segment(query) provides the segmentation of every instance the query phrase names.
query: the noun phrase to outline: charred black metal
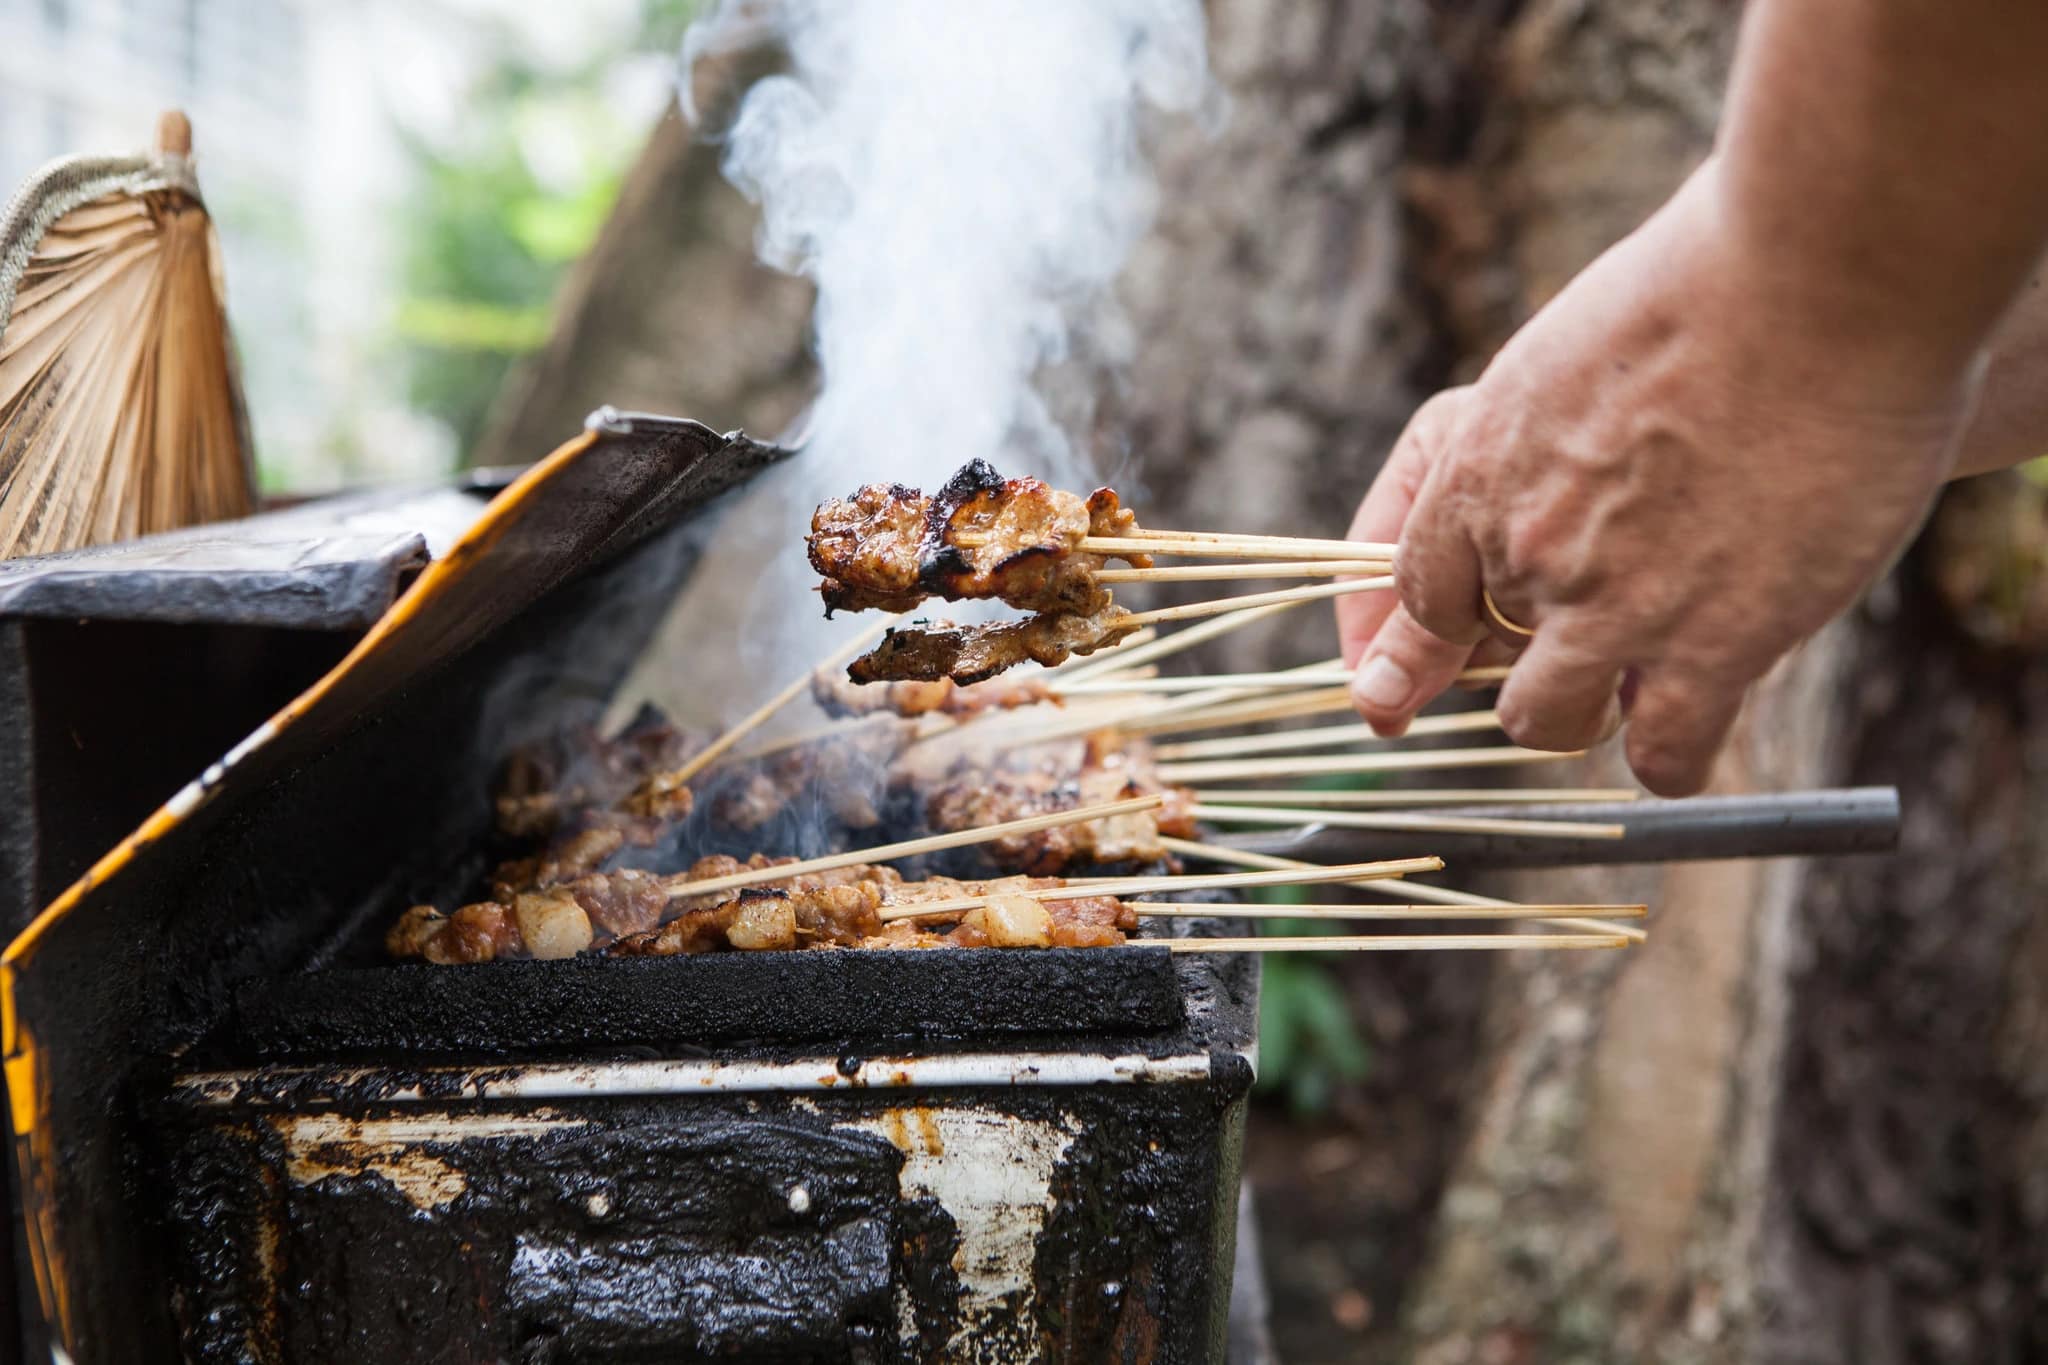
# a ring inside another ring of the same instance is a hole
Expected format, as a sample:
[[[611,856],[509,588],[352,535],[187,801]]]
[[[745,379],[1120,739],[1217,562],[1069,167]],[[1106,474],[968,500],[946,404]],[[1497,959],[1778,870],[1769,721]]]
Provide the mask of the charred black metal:
[[[686,1127],[671,1103],[590,1099],[525,1113],[387,1109],[328,1119],[289,1114],[191,1128],[180,1141],[178,1243],[190,1276],[180,1290],[181,1343],[189,1359],[375,1360],[396,1365],[460,1357],[541,1361],[908,1361],[931,1358],[959,1335],[962,1278],[988,1268],[963,1262],[962,1228],[937,1197],[903,1194],[906,1154],[932,1155],[932,1135],[980,1113],[986,1098],[972,1091],[898,1092],[848,1091],[829,1113],[780,1097],[694,1099]],[[1006,1114],[1034,1131],[1076,1133],[1049,1173],[1052,1209],[1025,1275],[1036,1314],[1015,1324],[1033,1359],[1186,1362],[1215,1359],[1222,1313],[1207,1297],[1218,1243],[1216,1188],[1235,1188],[1235,1147],[1187,1143],[1188,1127],[1214,1124],[1216,1099],[1190,1086],[1014,1091],[1003,1098]]]
[[[676,541],[653,536],[780,453],[688,422],[640,423],[629,437],[603,436],[560,471],[489,551],[504,557],[443,594],[448,626],[367,660],[322,697],[323,706],[225,773],[208,773],[197,810],[157,842],[141,847],[115,883],[94,887],[17,963],[17,1048],[33,1048],[41,1105],[36,1144],[17,1143],[17,1168],[37,1172],[37,1185],[21,1189],[26,1223],[58,1239],[43,1249],[73,1308],[73,1357],[80,1361],[166,1358],[170,1276],[152,1227],[163,1211],[130,1193],[159,1190],[131,1165],[147,1133],[135,1088],[156,1060],[190,1046],[227,1015],[235,982],[316,966],[353,927],[413,897],[433,899],[465,852],[485,846],[488,804],[476,784],[530,726],[554,728],[596,704],[641,648],[691,558]],[[480,562],[467,547],[443,562]],[[477,706],[495,685],[497,706]]]
[[[755,952],[657,958],[587,957],[560,962],[509,961],[460,966],[396,965],[253,979],[237,986],[227,1032],[212,1047],[252,1060],[379,1055],[543,1056],[638,1044],[824,1041],[852,1036],[887,1043],[1085,1032],[1148,1032],[1172,1027],[1182,1017],[1181,993],[1166,952],[1134,946],[1108,949],[1057,949],[1031,953],[968,950]]]

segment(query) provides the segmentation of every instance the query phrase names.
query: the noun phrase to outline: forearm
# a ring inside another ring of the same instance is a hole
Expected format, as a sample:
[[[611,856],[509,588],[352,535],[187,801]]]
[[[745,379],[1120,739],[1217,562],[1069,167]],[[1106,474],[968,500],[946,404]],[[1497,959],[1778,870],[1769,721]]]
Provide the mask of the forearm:
[[[1903,405],[1965,379],[2048,243],[2048,89],[2048,6],[2015,0],[1759,0],[1746,23],[1719,150],[1723,227],[1760,307],[1787,318],[1820,353],[1810,363],[1824,392],[1830,364],[1850,365],[1897,387]]]

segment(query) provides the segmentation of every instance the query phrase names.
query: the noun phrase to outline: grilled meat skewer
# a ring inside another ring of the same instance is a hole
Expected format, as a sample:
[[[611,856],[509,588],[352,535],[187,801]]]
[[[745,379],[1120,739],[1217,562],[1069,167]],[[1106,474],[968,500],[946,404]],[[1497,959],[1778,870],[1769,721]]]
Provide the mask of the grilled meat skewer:
[[[974,459],[930,497],[900,485],[866,484],[847,499],[832,499],[816,508],[808,541],[810,563],[825,577],[820,589],[828,611],[878,609],[901,614],[928,598],[1001,600],[1026,611],[1087,614],[1101,610],[1109,595],[1093,578],[1109,557],[1078,550],[1086,536],[1129,536],[1136,520],[1110,489],[1100,489],[1085,499],[1032,478],[1005,479],[985,461]],[[1142,568],[1150,565],[1149,556],[1116,556]]]
[[[974,881],[937,877],[909,883],[887,866],[863,865],[682,903],[681,913],[665,923],[659,877],[637,870],[592,875],[544,891],[520,893],[509,906],[495,901],[467,905],[446,917],[429,905],[408,909],[385,938],[391,956],[447,964],[525,957],[566,958],[596,945],[620,956],[667,956],[733,949],[753,951],[818,946],[852,947],[1114,946],[1137,924],[1136,916],[1113,897],[1092,897],[1047,903],[999,894],[1005,891],[1059,887],[1059,878],[1008,878]],[[878,918],[882,908],[994,893],[990,904],[946,929]],[[754,857],[746,863],[720,855],[700,860],[689,870],[694,880],[792,860]]]
[[[847,674],[856,684],[908,680],[931,681],[949,678],[959,684],[978,684],[1026,660],[1051,668],[1076,655],[1087,655],[1116,644],[1143,627],[1130,613],[1106,600],[1090,613],[1045,612],[1020,621],[965,625],[926,623],[891,629],[875,648],[851,662]]]
[[[906,718],[934,714],[968,717],[989,710],[1018,708],[1058,700],[1058,696],[1044,679],[1032,677],[988,681],[961,687],[949,677],[928,681],[911,680],[861,686],[820,673],[812,679],[812,696],[820,708],[832,718],[855,718],[887,712]]]

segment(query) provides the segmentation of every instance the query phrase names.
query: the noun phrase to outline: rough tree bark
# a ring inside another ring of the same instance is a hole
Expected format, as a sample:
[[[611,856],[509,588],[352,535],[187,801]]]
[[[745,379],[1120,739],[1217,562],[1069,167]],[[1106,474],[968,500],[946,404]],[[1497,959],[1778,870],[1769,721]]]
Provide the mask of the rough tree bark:
[[[1372,1321],[1342,1345],[1280,1323],[1290,1358],[1519,1365],[1523,1362],[2016,1362],[2048,1354],[2048,1073],[2038,1061],[2048,1040],[2048,855],[2031,833],[2048,813],[2048,669],[2040,663],[2048,594],[2014,593],[2015,577],[2048,561],[2040,492],[2016,480],[1952,495],[1931,539],[1864,612],[1805,649],[1761,690],[1716,781],[1728,790],[1895,780],[1908,792],[1908,856],[1900,865],[1716,865],[1519,877],[1509,889],[1543,899],[1641,897],[1659,907],[1648,947],[1595,961],[1346,963],[1386,1076],[1428,1093],[1419,1107],[1353,1106],[1354,1122],[1388,1153],[1367,1210],[1392,1231],[1378,1255]],[[1410,409],[1437,386],[1470,377],[1512,327],[1665,196],[1708,146],[1738,9],[1726,0],[1210,1],[1212,59],[1231,106],[1221,131],[1171,130],[1160,147],[1161,214],[1122,291],[1136,351],[1096,408],[1104,467],[1133,466],[1157,522],[1334,535]],[[611,226],[565,296],[555,343],[504,395],[484,459],[530,459],[600,401],[685,411],[718,425],[778,430],[802,402],[805,290],[751,263],[751,215],[715,175],[716,153],[669,120],[657,131]],[[1278,664],[1330,653],[1328,619],[1305,613],[1235,647]],[[1284,1223],[1267,1229],[1269,1255],[1291,1235]]]

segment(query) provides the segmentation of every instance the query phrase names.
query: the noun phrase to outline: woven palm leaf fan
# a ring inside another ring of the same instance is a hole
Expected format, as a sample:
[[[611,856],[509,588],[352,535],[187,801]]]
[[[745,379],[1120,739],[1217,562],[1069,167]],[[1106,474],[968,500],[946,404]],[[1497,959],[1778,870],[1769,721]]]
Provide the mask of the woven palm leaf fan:
[[[67,158],[45,167],[12,199],[0,221],[0,559],[63,550],[246,514],[254,503],[252,468],[241,396],[224,310],[218,245],[191,169],[190,128],[182,113],[163,115],[154,154],[123,158]]]

